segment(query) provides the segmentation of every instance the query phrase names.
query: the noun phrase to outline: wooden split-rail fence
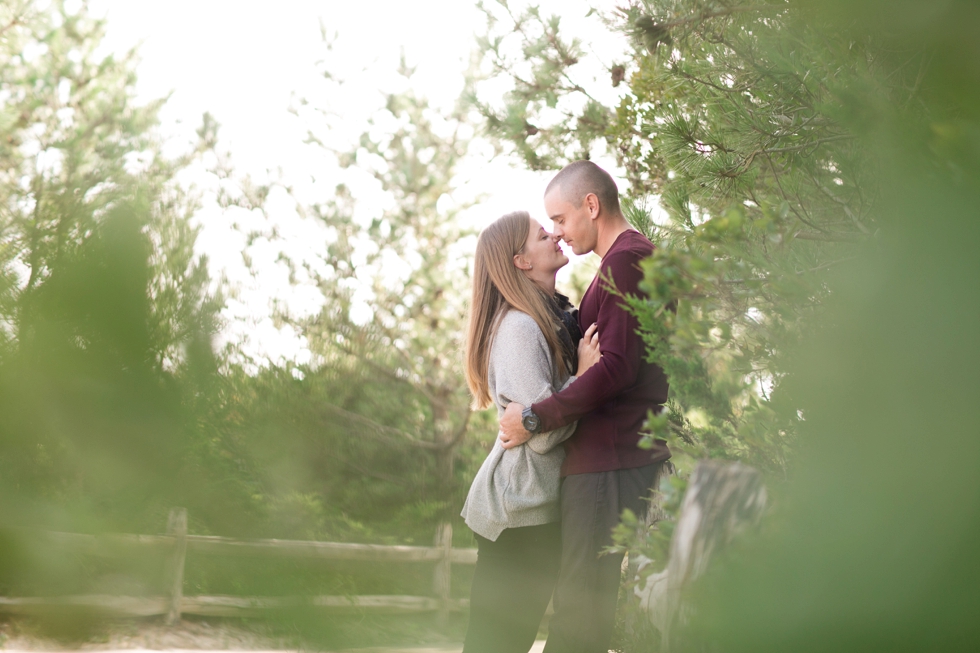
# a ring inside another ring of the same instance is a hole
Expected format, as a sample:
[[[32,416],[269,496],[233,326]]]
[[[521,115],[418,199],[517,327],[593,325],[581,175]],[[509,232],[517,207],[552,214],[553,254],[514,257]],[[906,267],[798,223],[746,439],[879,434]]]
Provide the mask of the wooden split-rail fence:
[[[468,608],[468,599],[451,599],[451,565],[457,564],[475,565],[477,549],[452,549],[452,526],[446,522],[438,525],[433,547],[268,539],[262,540],[241,540],[227,537],[192,535],[187,533],[187,511],[179,507],[170,512],[166,535],[45,533],[46,538],[96,555],[120,546],[142,546],[158,548],[169,552],[168,595],[152,597],[93,595],[54,597],[0,597],[0,611],[30,613],[61,606],[85,607],[111,613],[138,616],[164,615],[168,624],[176,623],[182,614],[209,616],[254,616],[265,609],[307,606],[338,610],[367,610],[392,613],[434,612],[441,623],[447,621],[450,612]],[[395,596],[391,595],[284,597],[189,596],[183,594],[185,560],[189,552],[223,555],[270,555],[328,560],[416,563],[434,563],[432,596]]]

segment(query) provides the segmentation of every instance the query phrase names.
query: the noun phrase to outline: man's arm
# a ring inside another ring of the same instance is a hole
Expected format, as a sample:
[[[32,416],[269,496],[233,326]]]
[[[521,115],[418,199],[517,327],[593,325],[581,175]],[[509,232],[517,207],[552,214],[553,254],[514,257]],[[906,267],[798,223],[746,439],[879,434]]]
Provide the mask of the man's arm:
[[[546,398],[554,392],[552,375],[553,367],[552,356],[544,335],[532,317],[523,313],[513,312],[507,314],[499,325],[491,351],[490,362],[492,384],[490,394],[498,405],[521,405],[517,402],[532,403]],[[530,449],[539,454],[545,454],[571,435],[575,427],[574,423],[555,429],[548,429],[526,439],[511,446],[516,446],[527,441]]]
[[[599,288],[599,309],[596,321],[602,358],[567,388],[532,406],[533,410],[541,420],[541,431],[551,430],[571,423],[591,412],[635,383],[642,362],[643,352],[642,338],[637,334],[638,320],[622,306],[622,299],[611,294],[604,282]],[[641,257],[629,252],[618,252],[600,267],[612,277],[618,291],[625,294],[639,294],[638,286],[643,274],[638,265]],[[500,420],[501,438],[505,445],[516,446],[531,436],[523,427],[521,417],[524,405],[509,404]]]

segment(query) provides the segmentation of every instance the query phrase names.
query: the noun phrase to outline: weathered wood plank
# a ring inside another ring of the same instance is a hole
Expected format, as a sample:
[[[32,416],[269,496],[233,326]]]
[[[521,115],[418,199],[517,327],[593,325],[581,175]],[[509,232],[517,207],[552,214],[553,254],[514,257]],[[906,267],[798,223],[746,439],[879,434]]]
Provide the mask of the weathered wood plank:
[[[435,565],[433,579],[433,592],[438,602],[439,608],[437,614],[437,624],[440,628],[444,628],[448,625],[449,615],[449,606],[451,586],[451,574],[452,526],[448,523],[440,523],[437,529],[434,543],[436,548],[442,552],[441,558]]]
[[[336,596],[324,596],[314,597],[313,604],[318,607],[341,609],[351,609],[393,612],[421,612],[439,610],[440,604],[437,600],[427,597],[405,596],[365,595],[348,597]],[[467,609],[469,605],[469,599],[446,600],[449,611],[459,611]]]
[[[165,623],[169,626],[177,623],[180,619],[183,590],[184,569],[185,565],[187,544],[186,540],[188,527],[187,512],[185,508],[175,508],[170,512],[167,529],[168,535],[174,538],[173,549],[170,566],[170,603]]]
[[[167,614],[169,607],[169,597],[150,597],[99,595],[80,595],[76,596],[52,597],[24,597],[20,598],[0,597],[0,611],[10,613],[32,615],[72,607],[80,607],[92,609],[109,614],[122,614],[134,616],[153,616]]]
[[[374,612],[395,613],[430,612],[439,610],[441,604],[438,600],[427,597],[387,595],[366,595],[360,596],[270,597],[201,596],[197,597],[185,597],[181,607],[182,613],[206,616],[238,616],[252,614],[268,609],[286,609],[309,606],[335,611],[358,611],[365,610]],[[458,611],[467,609],[469,602],[466,598],[447,602],[449,610]]]
[[[119,547],[130,547],[135,546],[160,549],[162,551],[172,550],[174,538],[168,535],[150,535],[116,534],[110,533],[97,535],[61,532],[47,531],[36,531],[36,535],[47,539],[50,543],[66,545],[86,553],[110,556],[115,554],[115,549]]]
[[[254,615],[268,609],[284,609],[311,606],[332,611],[365,611],[391,613],[434,612],[444,604],[434,598],[410,596],[365,595],[361,596],[267,597],[206,596],[182,596],[179,613],[203,616],[241,616]],[[0,612],[23,614],[35,614],[71,607],[84,607],[115,615],[152,616],[168,614],[170,607],[170,597],[150,597],[90,595],[59,597],[0,597]],[[447,609],[454,611],[466,610],[469,603],[467,599],[446,601]]]
[[[451,560],[453,564],[466,564],[475,565],[477,561],[477,549],[452,549],[451,554]]]
[[[271,553],[284,556],[313,557],[335,560],[386,561],[417,562],[435,561],[441,558],[442,551],[433,547],[425,547],[398,545],[381,545],[269,539],[261,540],[239,540],[231,538],[211,536],[193,536],[188,536],[188,546],[196,553],[224,555],[259,555]]]
[[[335,560],[382,561],[403,562],[435,562],[443,558],[443,548],[400,545],[383,545],[271,539],[245,540],[216,536],[186,535],[187,549],[196,553],[216,555],[255,555],[270,554],[299,557],[314,557]],[[50,540],[79,548],[94,554],[107,554],[115,546],[144,546],[158,548],[162,551],[172,550],[174,539],[168,535],[149,535],[107,534],[93,535],[57,532],[46,532],[45,536]],[[451,560],[453,564],[476,564],[477,549],[452,549]]]

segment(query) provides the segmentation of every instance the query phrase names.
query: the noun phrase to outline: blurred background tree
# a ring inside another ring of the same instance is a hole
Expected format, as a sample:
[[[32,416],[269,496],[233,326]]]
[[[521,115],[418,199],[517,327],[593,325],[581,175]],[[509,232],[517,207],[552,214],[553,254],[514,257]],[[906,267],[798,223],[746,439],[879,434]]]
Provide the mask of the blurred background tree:
[[[322,407],[347,428],[340,454],[348,456],[347,491],[375,496],[368,504],[399,510],[402,532],[412,524],[432,524],[432,518],[458,519],[460,493],[473,470],[466,466],[457,474],[455,462],[471,422],[470,398],[461,374],[462,335],[465,322],[473,232],[462,225],[459,215],[466,207],[453,201],[456,171],[467,150],[466,119],[462,112],[441,116],[425,99],[408,92],[387,95],[384,121],[391,125],[379,140],[363,133],[356,151],[340,154],[342,166],[356,166],[369,173],[392,200],[392,206],[366,224],[354,220],[348,192],[340,186],[334,199],[308,210],[339,236],[325,261],[334,275],[317,279],[326,300],[322,313],[304,326],[325,371],[345,376],[346,389]],[[377,482],[386,478],[399,478],[413,491]],[[409,79],[412,72],[403,66],[402,74]]]
[[[176,177],[218,144],[217,123],[206,114],[195,148],[176,156],[165,154],[156,116],[164,100],[141,105],[135,101],[136,54],[118,58],[99,54],[105,26],[86,9],[22,2],[3,7],[2,156],[2,332],[0,362],[7,387],[5,482],[31,506],[41,496],[58,514],[59,528],[157,531],[171,505],[188,505],[197,532],[398,541],[431,538],[436,522],[454,518],[473,465],[480,462],[483,443],[460,449],[469,426],[487,423],[483,416],[472,420],[458,359],[469,266],[468,234],[457,216],[467,206],[452,204],[455,170],[468,145],[463,109],[443,116],[411,92],[390,94],[382,120],[387,130],[363,135],[355,152],[323,152],[374,177],[393,207],[366,222],[354,216],[355,199],[343,186],[319,204],[298,207],[302,215],[321,224],[331,241],[313,275],[324,301],[319,317],[298,322],[283,313],[310,341],[316,360],[309,365],[256,368],[230,348],[216,352],[211,342],[221,325],[222,282],[209,278],[206,259],[195,252],[197,196]],[[232,160],[210,157],[220,182],[219,203],[264,211],[270,186],[237,180]],[[148,427],[142,430],[136,415],[146,413]],[[110,521],[85,526],[96,514]],[[164,402],[153,410],[139,402]],[[144,374],[142,386],[129,374]]]
[[[212,136],[203,132],[200,147],[176,158],[165,156],[156,116],[161,103],[135,103],[135,54],[119,60],[97,53],[105,25],[90,16],[84,4],[72,11],[59,1],[48,7],[31,2],[13,2],[0,9],[0,57],[4,73],[0,86],[0,245],[2,253],[2,341],[0,345],[3,415],[5,509],[45,520],[57,513],[65,526],[101,515],[116,527],[145,528],[162,520],[167,507],[189,498],[181,487],[181,474],[209,459],[201,427],[187,410],[207,388],[216,367],[210,341],[217,328],[221,297],[210,292],[205,260],[194,252],[196,230],[191,219],[197,203],[174,179]]]
[[[271,517],[282,533],[288,519],[306,536],[361,541],[429,542],[439,521],[456,521],[468,484],[492,436],[488,414],[473,414],[461,367],[462,335],[469,289],[469,269],[475,233],[464,225],[460,214],[472,205],[456,200],[459,164],[467,154],[472,129],[463,106],[443,113],[411,90],[390,92],[365,133],[351,138],[352,148],[338,150],[331,132],[337,129],[329,104],[301,99],[294,111],[309,129],[308,144],[376,191],[374,214],[364,210],[347,184],[329,187],[324,198],[313,202],[293,198],[298,219],[315,221],[326,235],[326,246],[309,260],[282,256],[293,277],[310,279],[322,296],[322,308],[314,317],[295,317],[282,308],[277,317],[304,335],[313,357],[308,365],[274,365],[253,377],[242,376],[234,410],[268,502],[279,514]],[[326,97],[332,97],[341,85],[325,67],[322,77]],[[227,201],[252,208],[246,183],[240,194]],[[412,70],[403,63],[400,72],[404,88],[411,89]],[[281,237],[272,226],[263,236],[273,240]],[[466,542],[465,528],[456,532]]]

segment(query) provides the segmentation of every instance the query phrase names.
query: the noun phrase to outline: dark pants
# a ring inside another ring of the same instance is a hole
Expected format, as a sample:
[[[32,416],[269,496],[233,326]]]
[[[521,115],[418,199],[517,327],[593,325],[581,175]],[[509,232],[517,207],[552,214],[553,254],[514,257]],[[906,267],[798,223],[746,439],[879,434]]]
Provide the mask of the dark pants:
[[[645,467],[607,472],[579,474],[566,477],[561,486],[562,532],[562,558],[560,575],[554,597],[555,614],[549,622],[549,634],[544,653],[607,653],[612,635],[621,576],[622,554],[600,555],[602,549],[612,543],[611,531],[619,522],[622,511],[628,508],[641,518],[646,514],[650,489],[658,484],[663,463],[656,463]]]
[[[544,525],[505,529],[494,542],[477,535],[478,557],[471,590],[469,622],[463,649],[464,653],[526,653],[532,645],[556,583],[561,557],[561,529],[558,522]]]

